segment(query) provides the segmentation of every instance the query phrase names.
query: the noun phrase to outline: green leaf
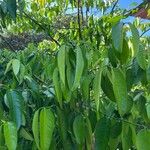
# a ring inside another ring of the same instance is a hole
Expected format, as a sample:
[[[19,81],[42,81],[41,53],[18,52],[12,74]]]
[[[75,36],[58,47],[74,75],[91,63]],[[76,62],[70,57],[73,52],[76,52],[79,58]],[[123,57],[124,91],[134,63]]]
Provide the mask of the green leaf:
[[[129,124],[125,123],[123,123],[122,128],[121,138],[122,142],[122,148],[126,150],[130,149],[131,148],[133,144],[132,143],[132,131]]]
[[[138,51],[137,52],[137,56],[136,54],[137,61],[140,67],[144,70],[148,69],[147,68],[146,54],[146,52],[143,46],[140,45],[140,47]]]
[[[129,58],[130,54],[130,50],[128,44],[128,43],[124,38],[123,43],[123,45],[122,52],[119,57],[119,59],[121,63],[122,64],[126,64]]]
[[[150,130],[146,129],[142,129],[144,130],[139,131],[136,138],[136,142],[137,150],[149,150],[150,146]]]
[[[127,114],[128,108],[128,98],[127,89],[126,80],[125,76],[121,70],[117,68],[113,68],[115,69],[112,69],[112,75],[113,89],[117,103],[119,112],[122,117],[126,112]]]
[[[85,126],[84,119],[82,115],[78,115],[75,119],[73,123],[73,129],[76,140],[78,144],[83,144],[85,139]]]
[[[13,71],[15,75],[15,76],[19,73],[20,67],[20,61],[16,59],[13,59],[12,64]]]
[[[108,77],[107,72],[105,75],[103,72],[101,82],[101,87],[106,96],[112,101],[115,101],[115,98],[113,90],[112,84],[109,78]]]
[[[3,125],[1,125],[0,128],[0,146],[4,146],[5,145],[4,140],[3,127]]]
[[[13,60],[10,60],[8,63],[4,74],[5,74],[10,70],[12,63]]]
[[[96,105],[96,109],[98,112],[100,103],[99,101],[101,88],[101,70],[99,69],[96,74],[95,76],[94,83],[93,87],[94,86],[93,88],[94,94],[94,98]]]
[[[73,91],[79,86],[81,77],[83,72],[84,66],[84,59],[83,58],[81,49],[78,47],[77,46],[76,53],[76,66],[75,77],[74,82],[72,87],[72,91]]]
[[[57,67],[54,71],[53,76],[53,81],[55,89],[55,93],[56,93],[57,100],[62,108],[62,97],[61,86],[58,75],[60,74],[58,74],[58,70]]]
[[[150,119],[150,106],[149,102],[146,106],[146,108],[148,119]]]
[[[104,117],[105,118],[101,118],[97,123],[95,129],[95,150],[106,150],[108,146],[110,131],[110,120]]]
[[[35,141],[36,145],[37,145],[38,149],[40,149],[39,146],[39,140],[40,142],[39,135],[39,131],[40,133],[39,128],[39,110],[37,110],[34,115],[32,125],[32,129]]]
[[[25,139],[31,141],[33,141],[34,140],[31,134],[28,132],[23,128],[21,128],[20,131],[20,136],[21,136]]]
[[[137,29],[133,24],[129,23],[130,28],[132,33],[132,38],[133,50],[135,54],[137,54],[135,53],[139,50],[140,38],[139,33]]]
[[[22,123],[23,109],[23,98],[19,92],[13,90],[9,90],[8,92],[7,90],[6,97],[7,102],[6,103],[8,104],[9,110],[10,119],[16,124],[17,128],[18,129],[19,129]]]
[[[16,0],[8,0],[6,1],[8,12],[9,10],[9,13],[13,19],[16,19],[16,15],[17,7]]]
[[[17,129],[15,125],[11,122],[6,122],[4,125],[4,132],[5,142],[8,149],[9,150],[16,150],[17,146]]]
[[[113,44],[116,50],[121,53],[122,52],[123,42],[123,23],[121,22],[119,22],[113,26],[112,31],[112,38]]]
[[[91,150],[92,148],[92,137],[93,139],[92,130],[91,123],[89,119],[87,117],[86,119],[85,126],[86,132],[85,130],[86,134],[85,133],[86,137],[86,142],[87,150]]]
[[[40,111],[40,109],[36,111],[33,119],[32,126],[33,133],[36,144],[38,148],[38,149],[43,150],[49,150],[52,138],[53,131],[55,126],[54,122],[55,118],[54,120],[54,116],[53,114],[49,108],[42,108]]]
[[[55,126],[54,121],[54,116],[50,109],[43,108],[40,113],[40,146],[41,150],[49,150],[52,138],[53,131]]]
[[[66,48],[65,50],[66,46],[64,45],[60,47],[60,50],[59,50],[57,59],[58,63],[58,67],[60,75],[60,77],[64,85],[65,85],[65,70],[66,66],[65,68],[66,63],[65,65],[66,52]]]

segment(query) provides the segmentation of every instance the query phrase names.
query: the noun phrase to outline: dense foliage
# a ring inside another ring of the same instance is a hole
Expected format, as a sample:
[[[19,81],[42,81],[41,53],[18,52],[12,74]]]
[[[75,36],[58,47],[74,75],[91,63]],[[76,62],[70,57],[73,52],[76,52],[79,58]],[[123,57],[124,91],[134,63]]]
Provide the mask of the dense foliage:
[[[0,149],[17,150],[27,150],[31,149],[48,150],[62,149],[67,150],[75,149],[83,150],[81,149],[89,150],[93,149],[98,150],[128,149],[149,150],[150,142],[150,41],[149,36],[144,36],[150,25],[137,18],[131,23],[124,20],[127,16],[128,11],[119,8],[115,0],[106,1],[98,0],[58,0],[54,1],[48,0],[43,0],[28,2],[21,0],[10,0],[0,2],[1,19],[0,22],[2,34],[2,38],[7,31],[18,35],[24,31],[33,33],[43,32],[50,37],[50,41],[46,40],[37,45],[31,43],[22,51],[13,51],[4,49],[0,51]],[[67,7],[76,8],[77,12],[73,15],[66,16]],[[96,17],[88,12],[92,8],[97,9],[100,13],[100,17]],[[67,18],[65,23],[63,18]]]

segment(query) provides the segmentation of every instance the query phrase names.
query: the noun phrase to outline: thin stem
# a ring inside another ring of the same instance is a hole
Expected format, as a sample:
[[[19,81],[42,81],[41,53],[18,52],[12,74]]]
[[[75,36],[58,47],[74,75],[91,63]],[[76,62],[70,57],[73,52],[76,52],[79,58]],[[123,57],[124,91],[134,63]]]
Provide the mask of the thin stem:
[[[28,13],[23,12],[25,16],[31,20],[43,30],[46,31],[48,29],[44,27],[39,23],[38,22],[38,21],[33,18],[27,14]],[[59,42],[52,37],[48,31],[48,35],[51,39],[53,41],[59,46],[60,46]]]
[[[111,11],[111,13],[112,15],[114,11],[119,1],[120,0],[117,0],[114,4]]]
[[[80,0],[78,0],[78,26],[79,30],[78,28],[79,34],[79,39],[82,39],[81,26],[80,13]]]
[[[141,37],[146,33],[149,31],[150,31],[150,28],[149,28],[143,32],[140,36]]]

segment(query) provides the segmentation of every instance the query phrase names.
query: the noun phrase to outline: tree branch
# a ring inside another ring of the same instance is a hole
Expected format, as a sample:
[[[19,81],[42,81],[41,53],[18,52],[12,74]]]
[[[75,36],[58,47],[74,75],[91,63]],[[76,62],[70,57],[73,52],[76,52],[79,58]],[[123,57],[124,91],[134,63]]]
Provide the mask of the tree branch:
[[[149,31],[150,31],[150,28],[149,28],[143,32],[140,36],[141,37],[146,33]]]
[[[120,0],[117,0],[114,4],[110,13],[113,14],[114,11],[119,1]]]
[[[27,14],[28,13],[23,12],[26,17],[28,18],[41,28],[42,30],[47,31],[47,28],[43,27],[39,22],[38,24],[38,21],[33,18]],[[52,37],[48,31],[47,33],[48,35],[51,39],[53,41],[59,46],[60,46],[59,42]]]
[[[78,28],[79,36],[79,38],[82,39],[81,26],[80,13],[80,0],[78,0],[78,26],[79,30]]]

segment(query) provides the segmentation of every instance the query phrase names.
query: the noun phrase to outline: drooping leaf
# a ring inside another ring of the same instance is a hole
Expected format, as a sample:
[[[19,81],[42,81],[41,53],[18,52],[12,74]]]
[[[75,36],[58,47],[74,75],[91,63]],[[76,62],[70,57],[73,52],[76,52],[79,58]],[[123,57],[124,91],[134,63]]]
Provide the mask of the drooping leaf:
[[[33,132],[35,141],[38,148],[38,149],[43,150],[49,150],[52,139],[52,136],[55,125],[54,122],[54,116],[52,112],[49,108],[42,108],[41,110],[37,110],[35,113],[33,120],[32,127]]]
[[[132,146],[133,145],[132,140],[132,131],[130,127],[131,126],[126,123],[123,123],[122,128],[121,138],[122,142],[122,148],[125,149],[130,149]]]
[[[39,149],[40,149],[39,146],[39,140],[40,142],[39,135],[39,131],[40,133],[39,128],[39,110],[37,110],[34,115],[32,123],[32,129],[35,141],[36,145],[38,148]]]
[[[15,76],[19,73],[20,67],[20,61],[17,59],[13,59],[12,64],[13,71],[15,75]]]
[[[127,89],[126,80],[125,76],[121,70],[117,68],[113,68],[115,69],[112,69],[112,75],[113,89],[115,97],[117,102],[118,108],[120,115],[125,115],[123,114],[127,113],[128,109],[128,98]]]
[[[21,128],[20,131],[20,136],[27,140],[32,141],[34,140],[32,136],[28,131],[23,128]]]
[[[119,22],[113,26],[112,31],[112,38],[113,44],[116,50],[121,53],[122,52],[123,42],[123,23],[121,22]]]
[[[137,150],[149,150],[150,142],[150,130],[146,129],[142,129],[144,130],[139,131],[136,138],[136,142]]]
[[[102,74],[101,85],[102,89],[105,94],[111,101],[115,101],[115,98],[113,89],[112,84],[109,78],[108,77],[107,72],[106,74]]]
[[[130,28],[132,33],[132,37],[133,49],[135,55],[136,53],[139,49],[140,39],[139,33],[137,29],[133,24],[129,23]]]
[[[7,102],[6,103],[8,104],[9,110],[10,119],[16,124],[17,128],[18,129],[19,129],[22,123],[23,109],[23,98],[20,93],[14,90],[9,90],[8,92],[7,90],[6,97]]]
[[[54,121],[54,116],[50,109],[43,108],[40,113],[40,144],[41,150],[49,150],[49,148],[51,143],[53,131],[55,126]]]
[[[82,55],[82,51],[81,51],[80,47],[77,47],[76,52],[76,66],[75,77],[74,82],[72,87],[72,91],[73,91],[79,86],[81,77],[83,72],[84,66],[84,60]]]
[[[17,3],[16,0],[7,0],[6,2],[8,11],[12,18],[15,19],[16,19],[16,18],[17,4],[15,3]]]
[[[57,100],[62,108],[62,97],[61,86],[58,75],[60,74],[58,74],[58,70],[57,67],[54,71],[53,76],[53,81],[55,89],[55,93],[56,93]]]
[[[104,117],[105,118],[101,118],[97,123],[95,130],[95,150],[106,150],[108,146],[109,139],[110,133],[110,120]]]
[[[65,70],[66,66],[65,68],[66,63],[65,65],[66,53],[66,46],[64,45],[62,46],[61,46],[59,50],[57,59],[59,72],[60,73],[60,77],[64,85],[65,85]]]
[[[144,70],[148,69],[147,68],[146,54],[146,52],[143,46],[140,45],[140,47],[137,51],[137,56],[136,54],[137,61],[140,67]]]
[[[73,130],[75,135],[76,141],[78,144],[83,144],[85,139],[85,126],[84,119],[82,115],[78,115],[75,119],[73,123]]]
[[[8,149],[9,150],[16,150],[17,146],[17,129],[15,125],[16,124],[14,124],[11,122],[6,122],[4,125],[4,132],[5,142]]]
[[[94,86],[93,88],[94,94],[94,98],[96,105],[96,109],[98,112],[100,105],[100,101],[99,103],[101,88],[101,70],[99,69],[96,74],[95,76],[94,83],[93,87]]]

